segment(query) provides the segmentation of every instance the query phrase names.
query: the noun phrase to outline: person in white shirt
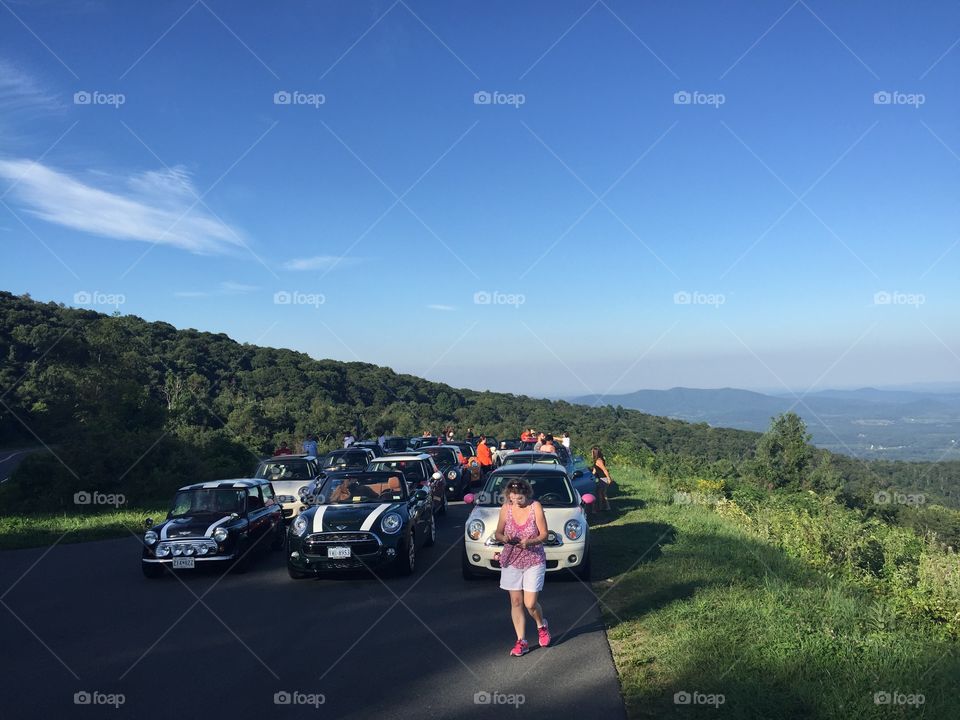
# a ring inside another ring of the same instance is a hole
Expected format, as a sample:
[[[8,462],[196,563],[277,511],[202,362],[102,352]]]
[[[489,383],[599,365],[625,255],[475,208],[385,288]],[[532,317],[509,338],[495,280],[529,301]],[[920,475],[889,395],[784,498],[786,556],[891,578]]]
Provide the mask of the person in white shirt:
[[[568,432],[564,432],[562,439],[562,445],[569,450],[571,443],[570,437]]]

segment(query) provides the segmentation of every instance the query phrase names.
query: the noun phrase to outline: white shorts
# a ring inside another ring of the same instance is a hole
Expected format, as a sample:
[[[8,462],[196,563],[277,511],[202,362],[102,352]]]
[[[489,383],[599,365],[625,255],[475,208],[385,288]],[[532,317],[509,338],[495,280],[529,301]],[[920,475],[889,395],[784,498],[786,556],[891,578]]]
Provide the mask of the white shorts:
[[[500,588],[506,590],[533,592],[539,592],[543,589],[546,567],[545,563],[541,563],[526,569],[520,569],[510,566],[505,567],[501,569]]]

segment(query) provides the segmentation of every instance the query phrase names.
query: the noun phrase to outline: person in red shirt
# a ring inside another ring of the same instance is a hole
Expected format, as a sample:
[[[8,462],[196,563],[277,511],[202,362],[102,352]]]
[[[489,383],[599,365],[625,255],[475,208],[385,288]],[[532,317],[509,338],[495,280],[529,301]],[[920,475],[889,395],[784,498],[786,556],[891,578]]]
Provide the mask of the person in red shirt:
[[[290,455],[292,452],[288,446],[288,442],[283,441],[278,448],[274,451],[274,456]]]
[[[481,471],[484,476],[493,468],[493,462],[491,450],[487,445],[485,435],[481,435],[476,450],[478,461],[481,467]]]

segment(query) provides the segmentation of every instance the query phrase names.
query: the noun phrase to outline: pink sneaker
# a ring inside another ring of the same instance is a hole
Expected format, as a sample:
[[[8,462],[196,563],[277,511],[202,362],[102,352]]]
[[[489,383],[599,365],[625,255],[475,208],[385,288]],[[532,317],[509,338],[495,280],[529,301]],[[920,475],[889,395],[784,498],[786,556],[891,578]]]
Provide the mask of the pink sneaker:
[[[551,636],[548,628],[548,624],[546,620],[544,620],[544,625],[538,628],[539,641],[540,647],[546,647],[550,644],[551,640]]]
[[[526,640],[518,640],[510,653],[511,656],[519,657],[529,652],[529,648],[528,644]]]

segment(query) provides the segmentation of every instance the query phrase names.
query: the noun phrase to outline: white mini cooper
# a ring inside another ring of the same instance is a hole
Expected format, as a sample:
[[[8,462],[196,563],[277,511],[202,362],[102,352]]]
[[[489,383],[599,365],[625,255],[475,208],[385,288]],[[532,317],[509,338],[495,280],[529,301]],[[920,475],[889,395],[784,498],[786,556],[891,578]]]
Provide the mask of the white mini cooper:
[[[475,495],[467,495],[463,500],[474,505],[465,525],[465,551],[462,558],[462,571],[464,579],[473,579],[481,575],[499,573],[499,559],[503,544],[494,539],[503,497],[503,490],[511,480],[522,477],[533,487],[533,498],[543,506],[548,528],[548,537],[544,544],[547,574],[567,569],[583,580],[590,579],[590,546],[589,529],[584,505],[595,501],[590,493],[582,496],[573,488],[563,466],[539,464],[515,464],[500,468],[488,476],[481,491]]]

